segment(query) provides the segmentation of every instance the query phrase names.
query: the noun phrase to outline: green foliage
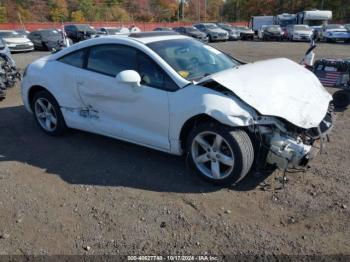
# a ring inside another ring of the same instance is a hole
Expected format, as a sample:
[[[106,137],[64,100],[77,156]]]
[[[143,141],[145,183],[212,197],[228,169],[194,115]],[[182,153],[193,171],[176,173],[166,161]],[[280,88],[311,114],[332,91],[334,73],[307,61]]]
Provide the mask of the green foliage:
[[[180,0],[0,0],[0,22],[18,22],[18,13],[24,22],[67,21],[71,19],[89,21],[127,21],[131,20],[148,21],[176,21],[180,12]],[[332,10],[334,15],[334,20],[341,20],[344,22],[350,22],[350,0],[183,0],[184,4],[185,21],[219,21],[223,20],[230,21],[248,21],[252,15],[274,15],[282,13],[296,13],[300,11],[314,8],[326,10]]]
[[[3,23],[7,21],[7,19],[6,8],[4,6],[0,6],[0,23]]]

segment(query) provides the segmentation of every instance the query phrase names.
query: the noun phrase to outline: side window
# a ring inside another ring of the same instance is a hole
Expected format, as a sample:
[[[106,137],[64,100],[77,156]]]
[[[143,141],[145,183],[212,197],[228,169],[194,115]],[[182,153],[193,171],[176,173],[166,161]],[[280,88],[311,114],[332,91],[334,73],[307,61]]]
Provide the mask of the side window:
[[[126,70],[136,70],[137,66],[136,67],[137,51],[130,47],[119,45],[101,45],[90,48],[90,51],[87,65],[87,69],[100,73],[115,77],[119,72]]]
[[[150,58],[146,55],[142,53],[139,53],[138,58],[138,71],[142,79],[141,84],[152,87],[168,91],[174,91],[178,89],[176,85],[164,71]]]
[[[85,54],[85,48],[84,50],[80,50],[69,54],[63,57],[58,60],[59,61],[66,64],[77,67],[82,68],[83,68],[84,64]]]

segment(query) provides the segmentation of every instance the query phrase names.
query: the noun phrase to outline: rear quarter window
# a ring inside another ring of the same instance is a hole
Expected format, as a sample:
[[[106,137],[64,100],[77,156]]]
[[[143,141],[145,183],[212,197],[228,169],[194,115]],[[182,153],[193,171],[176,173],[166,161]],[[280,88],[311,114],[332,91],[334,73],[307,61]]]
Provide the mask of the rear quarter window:
[[[85,50],[79,50],[64,56],[58,59],[58,61],[62,62],[62,63],[70,65],[75,67],[82,68],[83,68],[85,59]]]

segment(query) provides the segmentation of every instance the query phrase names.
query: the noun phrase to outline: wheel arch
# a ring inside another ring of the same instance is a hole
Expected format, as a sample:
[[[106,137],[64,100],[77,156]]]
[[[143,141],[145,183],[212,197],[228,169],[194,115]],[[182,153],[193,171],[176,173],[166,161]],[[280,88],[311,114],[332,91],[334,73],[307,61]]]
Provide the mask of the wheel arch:
[[[179,138],[181,145],[180,145],[182,149],[185,149],[186,145],[187,138],[191,130],[198,125],[205,122],[226,126],[233,128],[238,128],[245,131],[250,134],[250,132],[247,126],[233,125],[229,125],[220,121],[212,116],[209,115],[205,113],[201,113],[191,117],[183,124],[180,132],[180,136]]]
[[[54,97],[56,101],[58,101],[57,100],[50,91],[46,88],[40,85],[33,85],[35,86],[31,86],[28,92],[28,102],[31,110],[33,111],[33,101],[35,94],[36,94],[41,91],[45,91],[47,92]]]

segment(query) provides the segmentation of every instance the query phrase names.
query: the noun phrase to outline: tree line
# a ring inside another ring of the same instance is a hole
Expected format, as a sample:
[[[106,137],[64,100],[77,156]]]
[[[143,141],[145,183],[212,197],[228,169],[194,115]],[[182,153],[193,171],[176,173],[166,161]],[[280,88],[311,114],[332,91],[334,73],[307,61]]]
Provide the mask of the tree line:
[[[129,22],[138,21],[152,22],[191,21],[248,21],[252,15],[274,15],[282,13],[296,13],[303,10],[314,9],[332,10],[334,15],[334,20],[342,20],[345,22],[350,22],[350,0],[0,0],[0,22],[43,22],[63,22],[67,21],[80,22],[107,21]]]

